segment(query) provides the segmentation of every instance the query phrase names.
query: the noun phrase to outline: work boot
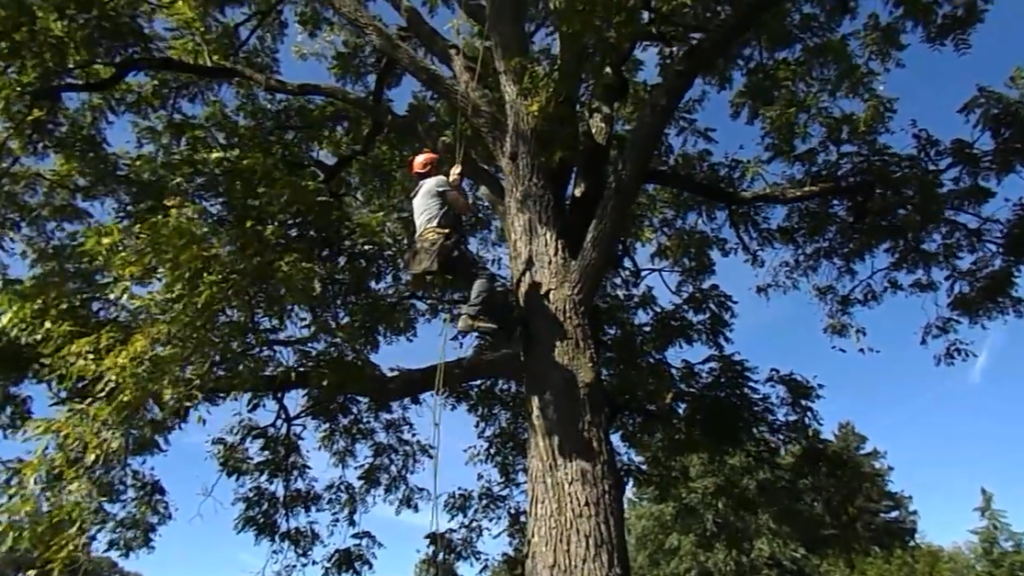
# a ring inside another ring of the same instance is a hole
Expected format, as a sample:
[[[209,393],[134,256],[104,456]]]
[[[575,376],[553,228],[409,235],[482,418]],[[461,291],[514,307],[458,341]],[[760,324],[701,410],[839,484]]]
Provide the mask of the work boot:
[[[463,314],[458,320],[457,325],[457,331],[465,333],[475,332],[482,333],[491,333],[497,331],[498,326],[492,322],[482,317],[467,315]]]

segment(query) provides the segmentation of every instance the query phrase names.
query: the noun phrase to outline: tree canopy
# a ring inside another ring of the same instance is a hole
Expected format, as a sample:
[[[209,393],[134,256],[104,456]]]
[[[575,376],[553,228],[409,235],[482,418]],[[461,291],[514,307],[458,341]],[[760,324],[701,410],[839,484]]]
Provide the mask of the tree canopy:
[[[965,543],[942,546],[928,542],[919,536],[903,542],[894,540],[874,548],[858,548],[856,539],[853,546],[796,550],[785,546],[800,545],[787,525],[761,525],[758,531],[741,532],[738,538],[715,541],[695,539],[691,523],[676,523],[656,510],[674,505],[669,499],[661,502],[637,501],[631,505],[637,514],[629,519],[648,537],[632,539],[630,545],[635,574],[647,576],[662,574],[739,574],[762,576],[779,575],[852,576],[1001,576],[1019,573],[1024,556],[1024,539],[1007,521],[1005,512],[996,507],[991,493],[982,489],[981,503],[975,510],[981,522],[971,533],[971,539]],[[743,521],[752,521],[765,507],[732,516]],[[659,529],[657,538],[645,527],[652,516],[658,517]],[[735,523],[730,519],[729,526],[743,528],[743,522]],[[870,535],[870,529],[860,535]]]
[[[970,355],[966,328],[1023,315],[1018,277],[1024,258],[1024,203],[1002,186],[1022,169],[1024,73],[1017,69],[1002,87],[981,87],[960,109],[965,134],[949,139],[895,120],[899,100],[877,88],[913,42],[966,54],[993,0],[524,1],[160,0],[10,0],[0,6],[0,248],[5,256],[0,278],[0,426],[35,451],[7,461],[0,507],[3,540],[44,553],[54,567],[88,544],[119,554],[149,549],[174,509],[151,461],[172,446],[175,433],[211,408],[239,401],[245,409],[214,438],[212,454],[236,493],[237,528],[268,544],[296,567],[319,566],[328,575],[368,571],[379,542],[366,530],[337,543],[375,503],[415,509],[430,491],[409,481],[433,453],[413,425],[414,410],[434,388],[438,365],[392,371],[372,358],[450,310],[451,294],[411,291],[401,262],[410,242],[408,158],[426,144],[461,162],[481,209],[467,227],[476,247],[490,255],[521,311],[521,349],[500,349],[443,363],[444,401],[474,416],[478,438],[469,458],[482,469],[479,486],[446,495],[453,541],[465,559],[480,559],[478,539],[496,529],[509,536],[531,576],[628,575],[622,494],[629,478],[666,479],[652,463],[704,446],[728,446],[758,435],[758,421],[782,430],[796,421],[819,386],[794,373],[751,366],[731,344],[736,301],[716,280],[717,263],[732,257],[764,272],[763,293],[803,290],[823,304],[825,334],[868,348],[856,313],[896,295],[920,296],[931,308],[921,341],[940,344],[939,360],[953,363]],[[754,127],[758,135],[744,151],[722,150],[701,114],[714,99],[729,102],[732,123]],[[334,472],[317,478],[309,464],[309,442],[328,455]]]
[[[88,556],[79,559],[77,563],[70,565],[67,571],[62,573],[55,573],[44,569],[45,562],[39,563],[31,551],[9,551],[0,556],[0,576],[25,576],[30,573],[39,576],[63,576],[64,574],[78,576],[141,576],[141,574],[124,569],[115,559],[102,556]]]
[[[684,574],[819,574],[821,565],[830,562],[854,562],[873,555],[905,550],[917,541],[917,518],[908,496],[891,487],[890,468],[879,451],[867,447],[865,438],[850,423],[842,423],[831,438],[825,438],[817,427],[804,428],[801,434],[764,436],[724,450],[692,451],[669,464],[665,482],[653,483],[654,489],[640,489],[627,504],[627,528],[634,573],[646,576],[666,576]]]

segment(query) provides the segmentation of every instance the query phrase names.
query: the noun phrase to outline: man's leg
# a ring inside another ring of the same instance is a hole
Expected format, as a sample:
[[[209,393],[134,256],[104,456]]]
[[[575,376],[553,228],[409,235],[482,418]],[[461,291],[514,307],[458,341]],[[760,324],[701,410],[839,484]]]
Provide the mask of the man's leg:
[[[449,267],[450,273],[457,278],[459,284],[468,287],[469,293],[468,300],[462,308],[458,324],[458,330],[464,332],[492,332],[498,329],[497,323],[491,317],[490,302],[494,292],[494,279],[492,273],[473,255],[469,252],[467,247],[461,246],[450,256]]]

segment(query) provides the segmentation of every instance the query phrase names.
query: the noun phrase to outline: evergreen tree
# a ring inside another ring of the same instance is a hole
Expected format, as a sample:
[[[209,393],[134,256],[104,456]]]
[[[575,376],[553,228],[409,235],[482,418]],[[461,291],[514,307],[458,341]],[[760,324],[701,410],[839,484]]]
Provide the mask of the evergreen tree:
[[[983,489],[981,502],[976,509],[982,524],[971,531],[972,540],[961,546],[939,546],[928,543],[922,543],[894,552],[871,554],[858,559],[851,564],[833,565],[823,572],[823,576],[1019,576],[1024,568],[1020,533],[1011,528],[1005,512],[995,507],[993,494]]]
[[[970,531],[975,540],[972,549],[977,576],[1019,576],[1024,573],[1024,532],[1015,531],[1009,522],[1005,511],[996,507],[993,493],[981,488],[981,503],[974,509],[983,523]]]
[[[817,491],[838,490],[832,501],[817,510],[822,501],[805,497],[801,505],[811,506],[800,515],[791,517],[792,524],[771,524],[762,519],[771,513],[771,503],[763,502],[761,512],[739,519],[734,508],[725,503],[701,516],[685,503],[653,502],[642,498],[631,503],[628,520],[632,557],[637,576],[712,575],[723,574],[752,576],[810,575],[815,576],[1021,576],[1024,565],[1022,534],[1011,527],[1005,512],[995,507],[992,493],[982,489],[982,501],[975,510],[983,523],[971,531],[972,540],[961,546],[944,546],[907,539],[913,531],[885,528],[904,514],[887,515],[888,505],[868,506],[872,498],[888,489],[887,471],[886,480],[854,497],[855,485],[864,480],[851,475],[846,484],[818,485]],[[833,447],[848,455],[847,464],[859,460],[866,465],[859,470],[888,471],[876,451],[864,449],[864,438],[846,423],[837,430]],[[822,547],[817,539],[818,547],[808,546],[806,537],[819,530],[843,534],[851,541],[829,540],[831,548]],[[851,510],[880,512],[873,522],[865,522],[871,515],[836,516],[827,511],[845,504],[840,499],[846,496]],[[833,482],[840,477],[840,470],[827,470],[823,477]],[[679,494],[693,494],[692,486],[680,487]],[[723,476],[739,471],[728,467],[717,473]],[[885,540],[899,534],[896,540]]]
[[[772,575],[817,574],[825,564],[837,561],[852,562],[873,553],[907,549],[916,537],[916,518],[907,496],[893,490],[890,484],[891,468],[885,464],[883,453],[867,447],[867,439],[848,423],[841,423],[831,439],[824,438],[815,427],[802,427],[793,420],[788,428],[791,433],[803,428],[803,433],[757,439],[724,452],[716,442],[712,453],[691,452],[670,467],[678,483],[668,490],[656,492],[641,488],[626,510],[632,560],[637,575],[668,576],[679,574],[729,574]],[[755,422],[752,428],[766,430]]]
[[[847,558],[874,552],[885,552],[904,548],[915,540],[917,519],[909,496],[892,488],[891,481],[892,468],[887,464],[884,453],[868,445],[868,439],[849,422],[841,422],[830,440],[821,440],[798,447],[792,461],[793,475],[806,480],[793,494],[805,509],[816,511],[801,521],[805,527],[803,546],[815,557],[829,557],[838,553]]]

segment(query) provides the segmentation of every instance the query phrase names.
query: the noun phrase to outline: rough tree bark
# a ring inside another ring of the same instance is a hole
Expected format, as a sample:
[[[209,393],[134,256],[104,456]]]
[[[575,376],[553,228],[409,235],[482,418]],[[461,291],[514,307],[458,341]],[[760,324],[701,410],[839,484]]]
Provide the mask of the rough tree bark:
[[[528,506],[526,575],[531,576],[624,576],[629,573],[623,517],[622,489],[619,485],[607,407],[596,368],[597,360],[587,314],[588,306],[564,242],[559,237],[554,198],[539,167],[529,155],[514,155],[504,162],[509,249],[514,288],[525,318],[523,355],[525,388],[530,416],[527,461]],[[509,147],[531,149],[533,139],[526,122],[520,126],[512,116]]]
[[[558,297],[545,301],[530,293],[526,310],[531,340],[523,352],[526,364],[525,383],[530,413],[528,453],[528,553],[525,573],[530,576],[624,576],[629,573],[623,518],[623,502],[610,435],[607,410],[596,378],[594,349],[581,308],[573,298]]]

